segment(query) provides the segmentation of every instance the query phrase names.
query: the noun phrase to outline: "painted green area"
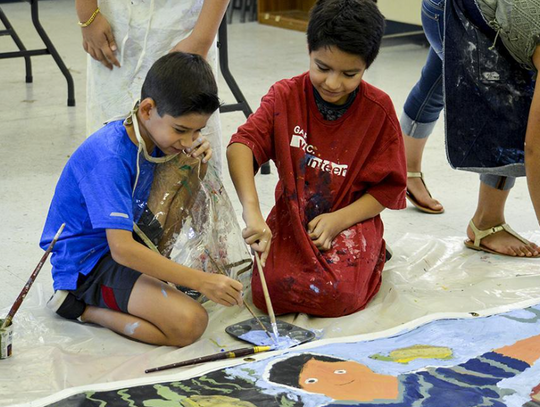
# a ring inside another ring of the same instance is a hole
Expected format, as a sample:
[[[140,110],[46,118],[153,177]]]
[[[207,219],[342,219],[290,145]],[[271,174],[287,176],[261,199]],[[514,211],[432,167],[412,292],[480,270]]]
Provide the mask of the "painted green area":
[[[283,407],[293,407],[295,406],[295,402],[284,396],[282,396],[280,400],[280,406]]]
[[[91,397],[97,392],[91,391],[89,392],[85,392],[86,398],[87,400],[94,401],[100,403],[98,407],[104,407],[108,404],[107,403],[106,401],[93,398]]]
[[[157,393],[162,399],[150,399],[142,401],[145,407],[183,407],[182,401],[188,398],[179,394],[170,389],[168,386],[160,385],[155,385],[153,386]]]
[[[248,390],[239,385],[234,383],[218,382],[206,376],[202,376],[200,379],[201,381],[210,383],[211,384],[218,386],[229,386],[237,390]]]
[[[193,379],[193,382],[201,388],[208,391],[219,392],[223,393],[228,394],[232,393],[233,389],[225,389],[217,387],[210,386],[203,384],[206,378],[205,376],[201,376],[198,380]]]
[[[134,401],[128,393],[129,389],[122,389],[124,390],[119,390],[118,393],[124,401],[128,402],[128,407],[137,407],[137,406]]]
[[[186,393],[194,393],[198,395],[202,394],[198,391],[187,385],[181,382],[174,382],[169,384],[172,387],[178,388],[182,390]]]
[[[377,354],[369,356],[371,359],[397,363],[406,364],[417,359],[428,359],[447,360],[452,359],[453,355],[452,349],[447,347],[443,347],[428,345],[413,345],[413,346],[397,349],[392,351],[387,355]]]

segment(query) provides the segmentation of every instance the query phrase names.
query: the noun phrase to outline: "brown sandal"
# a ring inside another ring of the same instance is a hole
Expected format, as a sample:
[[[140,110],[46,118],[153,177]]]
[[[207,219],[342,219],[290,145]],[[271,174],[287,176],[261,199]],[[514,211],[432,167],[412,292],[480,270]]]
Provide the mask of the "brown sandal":
[[[444,212],[444,208],[438,210],[434,210],[428,207],[421,205],[413,194],[412,194],[407,187],[406,196],[409,201],[418,209],[423,212],[430,214],[441,214]],[[407,178],[420,178],[426,190],[430,197],[432,197],[424,181],[423,174],[422,172],[407,172]]]

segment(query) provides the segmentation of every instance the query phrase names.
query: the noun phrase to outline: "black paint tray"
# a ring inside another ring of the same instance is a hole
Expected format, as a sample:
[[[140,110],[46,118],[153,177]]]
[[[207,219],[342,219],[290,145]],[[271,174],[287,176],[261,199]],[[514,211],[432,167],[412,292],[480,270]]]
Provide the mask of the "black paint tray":
[[[295,345],[311,341],[316,336],[313,332],[308,330],[283,321],[278,320],[276,321],[279,337],[287,337],[297,342]],[[234,324],[225,328],[225,331],[232,336],[249,343],[258,344],[239,337],[251,331],[262,331],[262,328],[255,318],[251,319]],[[272,333],[272,328],[270,320],[268,316],[262,316],[258,318],[267,329],[269,333]]]

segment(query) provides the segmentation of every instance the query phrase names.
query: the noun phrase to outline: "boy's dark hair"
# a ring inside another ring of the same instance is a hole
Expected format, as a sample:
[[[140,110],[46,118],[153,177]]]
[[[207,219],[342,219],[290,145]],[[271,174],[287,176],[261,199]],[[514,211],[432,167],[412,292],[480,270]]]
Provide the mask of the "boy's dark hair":
[[[374,0],[318,0],[310,12],[307,34],[309,52],[315,51],[323,47],[335,46],[342,51],[359,56],[364,60],[368,69],[378,54],[380,47],[385,27],[385,21]]]
[[[280,361],[273,364],[269,371],[268,380],[274,383],[302,389],[302,388],[299,382],[299,377],[306,363],[312,360],[335,363],[336,362],[342,362],[345,360],[327,356],[307,353],[303,353]]]
[[[176,117],[191,113],[211,114],[218,109],[220,104],[218,96],[217,85],[211,67],[200,55],[178,52],[172,52],[158,59],[151,67],[144,81],[141,92],[141,99],[150,98],[154,100],[158,113],[162,117],[166,114]]]

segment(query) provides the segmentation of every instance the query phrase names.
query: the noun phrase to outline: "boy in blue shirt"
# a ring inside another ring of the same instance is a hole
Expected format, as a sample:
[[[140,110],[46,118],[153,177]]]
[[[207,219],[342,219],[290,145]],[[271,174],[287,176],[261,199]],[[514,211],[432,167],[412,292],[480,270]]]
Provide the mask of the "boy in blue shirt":
[[[141,99],[127,119],[110,122],[86,140],[70,158],[59,179],[39,246],[46,248],[60,225],[65,222],[66,226],[53,251],[51,259],[55,293],[47,305],[60,316],[100,325],[142,342],[159,345],[186,346],[197,340],[205,330],[208,322],[206,311],[199,303],[164,282],[169,282],[199,291],[213,301],[226,306],[242,305],[241,283],[223,275],[211,274],[178,264],[135,240],[132,233],[142,216],[157,212],[148,202],[156,164],[187,155],[206,163],[213,153],[209,144],[200,134],[209,117],[219,106],[216,83],[209,65],[195,54],[171,53],[159,59],[151,68],[142,87]],[[156,171],[156,178],[165,173]]]

